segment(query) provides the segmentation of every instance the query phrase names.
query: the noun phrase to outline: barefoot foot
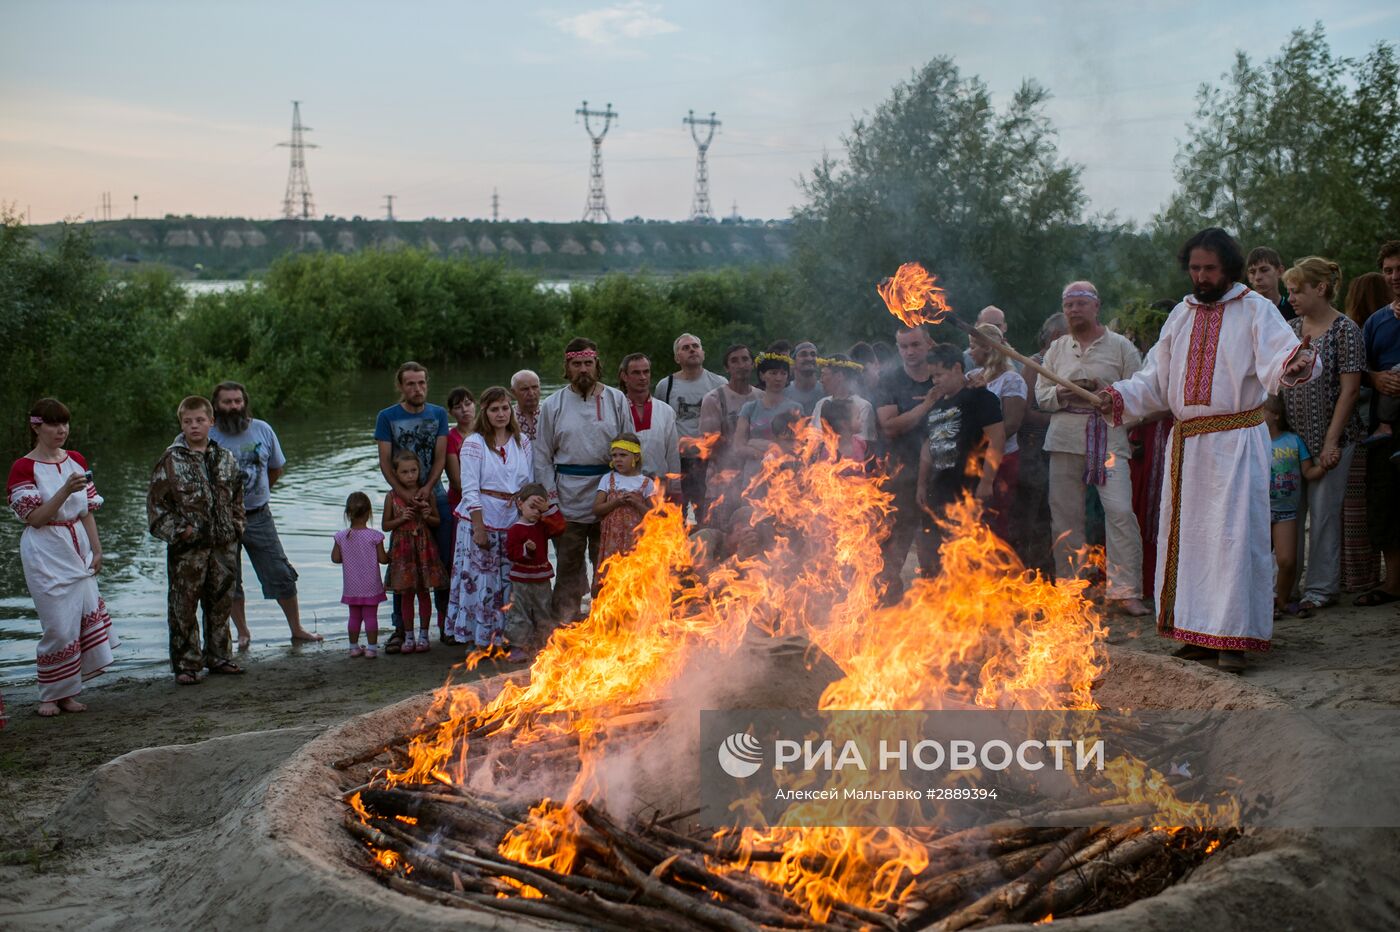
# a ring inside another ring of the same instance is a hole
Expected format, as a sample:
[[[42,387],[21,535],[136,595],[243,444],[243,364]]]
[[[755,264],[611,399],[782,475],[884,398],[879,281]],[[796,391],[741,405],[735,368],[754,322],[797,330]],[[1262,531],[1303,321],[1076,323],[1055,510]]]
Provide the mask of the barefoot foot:
[[[60,709],[57,703],[53,702],[40,702],[36,713],[42,717],[52,717],[56,716],[60,713]]]
[[[292,643],[305,642],[315,643],[325,640],[321,635],[308,631],[303,628],[292,630],[291,637]]]
[[[63,712],[76,713],[87,711],[87,706],[73,698],[66,698],[58,701],[57,705]]]

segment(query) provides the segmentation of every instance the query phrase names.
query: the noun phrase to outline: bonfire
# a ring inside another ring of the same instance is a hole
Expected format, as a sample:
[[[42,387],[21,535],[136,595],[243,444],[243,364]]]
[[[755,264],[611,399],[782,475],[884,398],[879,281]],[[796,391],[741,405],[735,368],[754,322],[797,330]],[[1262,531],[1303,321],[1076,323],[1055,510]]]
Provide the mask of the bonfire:
[[[601,928],[961,929],[1007,921],[1036,921],[1116,907],[1172,885],[1235,835],[1228,810],[1190,798],[1189,769],[1165,770],[1190,754],[1191,734],[1170,735],[1166,750],[1118,756],[1101,772],[1049,800],[1006,799],[972,827],[841,826],[828,802],[797,803],[770,825],[740,805],[722,821],[694,806],[699,709],[747,706],[879,711],[942,709],[1095,711],[1094,686],[1105,671],[1105,627],[1083,580],[1052,582],[1025,568],[1011,549],[985,526],[971,498],[948,511],[940,576],[915,580],[898,604],[884,605],[878,542],[892,499],[880,480],[841,462],[819,434],[810,433],[794,452],[766,459],[746,496],[765,546],[758,556],[714,562],[674,505],[659,499],[643,520],[634,550],[612,558],[586,620],[556,631],[525,677],[511,679],[489,698],[469,686],[443,686],[420,730],[336,763],[347,775],[345,826],[363,846],[365,867],[399,892],[437,903]],[[926,272],[917,293],[899,283],[881,287],[889,307],[909,323],[937,291]]]

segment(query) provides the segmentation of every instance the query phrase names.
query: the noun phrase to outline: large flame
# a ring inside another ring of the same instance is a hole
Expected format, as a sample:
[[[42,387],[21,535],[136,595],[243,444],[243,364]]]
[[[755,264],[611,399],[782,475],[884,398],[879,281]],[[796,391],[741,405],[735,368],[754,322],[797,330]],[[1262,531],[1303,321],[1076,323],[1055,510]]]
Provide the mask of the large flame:
[[[942,515],[941,574],[916,581],[897,604],[884,606],[880,546],[893,500],[881,482],[836,456],[832,438],[803,425],[795,450],[772,449],[750,482],[737,520],[751,526],[761,539],[758,556],[730,558],[696,572],[700,548],[677,507],[659,498],[643,520],[633,550],[608,560],[606,579],[584,622],[557,630],[534,662],[527,685],[509,684],[487,703],[466,687],[444,687],[429,714],[446,720],[408,745],[408,764],[386,774],[387,782],[440,782],[482,791],[500,788],[501,775],[468,749],[493,735],[517,748],[548,741],[551,753],[576,747],[578,772],[563,802],[541,802],[498,845],[502,855],[568,873],[578,861],[583,827],[574,802],[609,803],[600,770],[619,718],[636,705],[665,700],[700,653],[736,656],[746,637],[802,635],[832,658],[845,674],[821,693],[822,710],[911,710],[966,706],[994,709],[1096,709],[1090,687],[1104,673],[1103,623],[1079,579],[1054,583],[1023,566],[1013,551],[981,522],[980,505],[967,497]],[[908,896],[912,879],[928,866],[928,834],[891,828],[839,828],[815,805],[793,809],[785,824],[736,833],[743,851],[782,848],[781,859],[753,859],[737,866],[780,884],[819,923],[840,903],[879,910]],[[909,263],[879,288],[892,311],[913,326],[950,310],[934,277]],[[1135,762],[1121,765],[1125,799],[1159,791]]]
[[[945,291],[938,283],[937,276],[930,274],[921,264],[910,262],[900,266],[895,275],[884,280],[877,286],[877,290],[891,313],[897,317],[909,328],[925,323],[936,323],[953,310],[947,299]]]

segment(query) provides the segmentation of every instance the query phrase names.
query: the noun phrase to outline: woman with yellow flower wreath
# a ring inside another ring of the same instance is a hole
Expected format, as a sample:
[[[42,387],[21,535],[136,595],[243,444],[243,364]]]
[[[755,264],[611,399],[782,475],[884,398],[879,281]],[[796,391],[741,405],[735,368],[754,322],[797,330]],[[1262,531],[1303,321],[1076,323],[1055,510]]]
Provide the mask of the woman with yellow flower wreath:
[[[744,485],[756,474],[762,461],[779,443],[782,425],[789,425],[803,414],[801,405],[784,394],[791,372],[792,360],[789,356],[770,352],[759,354],[754,361],[757,380],[762,392],[759,397],[744,404],[739,413],[735,428],[734,452],[745,461],[743,476]]]
[[[639,438],[633,433],[622,433],[610,443],[611,472],[601,478],[592,511],[600,520],[600,538],[593,591],[595,596],[601,586],[604,565],[608,557],[629,551],[635,542],[638,524],[651,506],[655,487],[652,479],[642,473],[642,448]]]

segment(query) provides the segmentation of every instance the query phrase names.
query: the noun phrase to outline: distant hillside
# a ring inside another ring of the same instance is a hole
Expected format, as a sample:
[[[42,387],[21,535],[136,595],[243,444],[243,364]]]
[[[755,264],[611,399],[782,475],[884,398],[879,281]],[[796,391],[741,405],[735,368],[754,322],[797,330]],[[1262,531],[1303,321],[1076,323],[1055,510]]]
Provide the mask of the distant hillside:
[[[421,248],[436,254],[492,257],[554,277],[591,277],[611,271],[645,267],[664,272],[783,261],[789,256],[790,230],[786,223],[721,223],[711,224],[632,222],[610,224],[503,222],[464,220],[383,221],[359,219],[328,219],[304,222],[167,216],[163,219],[90,222],[96,253],[114,261],[168,265],[204,279],[241,278],[265,269],[283,254],[307,250],[322,250],[348,253],[366,249]],[[62,227],[56,224],[33,228],[41,243],[54,241]]]

